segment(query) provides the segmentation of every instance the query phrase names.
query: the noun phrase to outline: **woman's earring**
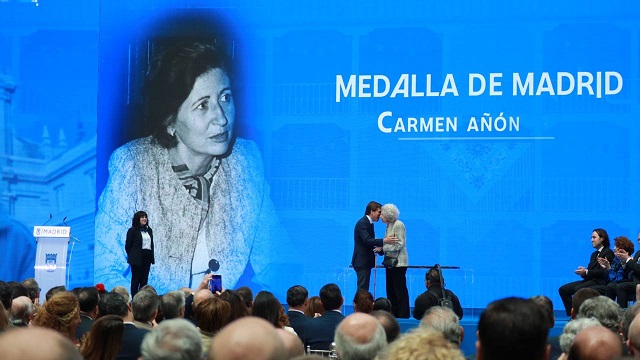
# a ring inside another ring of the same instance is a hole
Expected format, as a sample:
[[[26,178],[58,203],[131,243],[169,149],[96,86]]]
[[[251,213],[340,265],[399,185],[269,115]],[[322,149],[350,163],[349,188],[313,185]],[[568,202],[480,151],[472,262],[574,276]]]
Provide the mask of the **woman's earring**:
[[[173,137],[174,135],[175,137],[175,132],[176,132],[174,128],[172,128],[168,129],[168,131],[169,135]]]

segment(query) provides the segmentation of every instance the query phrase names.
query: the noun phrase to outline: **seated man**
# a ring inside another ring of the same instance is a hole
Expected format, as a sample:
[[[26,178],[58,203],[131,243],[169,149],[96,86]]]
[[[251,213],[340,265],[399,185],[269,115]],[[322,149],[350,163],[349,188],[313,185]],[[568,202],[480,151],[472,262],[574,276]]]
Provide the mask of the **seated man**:
[[[331,344],[334,340],[335,331],[339,323],[344,319],[344,315],[341,313],[340,309],[343,303],[343,298],[339,287],[335,284],[327,284],[321,288],[319,295],[325,312],[322,316],[308,320],[304,327],[304,342],[305,348],[309,345],[311,349],[318,350],[329,350]]]
[[[461,320],[463,316],[463,312],[458,297],[450,290],[443,289],[442,285],[440,282],[440,276],[437,268],[432,268],[425,274],[425,285],[428,290],[417,297],[414,304],[413,317],[418,320],[420,320],[426,311],[431,307],[440,305],[439,300],[443,298],[443,291],[453,304],[453,310]]]

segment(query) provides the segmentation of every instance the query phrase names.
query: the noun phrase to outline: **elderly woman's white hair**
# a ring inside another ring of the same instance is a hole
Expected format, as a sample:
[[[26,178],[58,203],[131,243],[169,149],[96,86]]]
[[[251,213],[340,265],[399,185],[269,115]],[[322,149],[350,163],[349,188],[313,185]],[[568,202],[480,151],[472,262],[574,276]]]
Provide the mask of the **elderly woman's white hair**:
[[[381,215],[385,220],[386,222],[391,223],[395,222],[398,218],[400,213],[398,208],[393,204],[389,203],[382,206],[382,210]]]
[[[568,322],[564,327],[563,332],[560,336],[559,341],[560,346],[562,350],[565,354],[568,354],[574,339],[578,332],[592,326],[600,325],[600,322],[596,319],[591,317],[589,318],[585,318],[575,319]]]

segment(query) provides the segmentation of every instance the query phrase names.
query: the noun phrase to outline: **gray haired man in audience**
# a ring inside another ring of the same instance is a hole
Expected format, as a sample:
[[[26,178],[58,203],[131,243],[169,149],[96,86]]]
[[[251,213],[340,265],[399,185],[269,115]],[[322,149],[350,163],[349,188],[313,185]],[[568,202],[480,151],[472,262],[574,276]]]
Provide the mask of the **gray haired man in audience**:
[[[591,317],[597,319],[601,325],[618,334],[620,329],[620,307],[616,302],[605,296],[599,296],[588,299],[580,306],[578,313],[577,318],[587,318]]]
[[[218,334],[214,336],[208,355],[208,360],[242,360],[246,359],[259,360],[282,360],[287,359],[287,351],[275,328],[272,324],[261,318],[248,316],[238,319],[225,326]]]
[[[163,295],[161,299],[161,307],[163,315],[165,320],[170,319],[179,318],[183,318],[185,313],[186,299],[183,291],[172,291]]]
[[[564,328],[562,333],[559,338],[559,344],[561,349],[561,353],[560,358],[564,360],[567,356],[572,345],[575,337],[579,332],[589,327],[594,326],[600,326],[600,323],[594,318],[580,318],[582,319],[577,319],[567,322]]]
[[[605,360],[616,359],[623,355],[623,348],[621,340],[618,334],[605,327],[600,325],[596,325],[587,328],[581,331],[576,335],[568,355],[567,359],[572,360]]]
[[[131,305],[134,318],[134,325],[139,328],[149,330],[153,330],[153,323],[158,312],[159,302],[157,294],[148,290],[140,290],[133,298],[132,305]]]
[[[428,309],[423,316],[420,323],[420,328],[433,329],[439,331],[444,335],[446,339],[459,348],[462,342],[464,335],[464,331],[462,326],[460,326],[458,316],[449,308],[440,306],[436,306]]]
[[[198,360],[202,359],[202,342],[200,334],[194,325],[185,319],[171,319],[163,321],[155,328],[146,335],[141,345],[142,360]]]
[[[31,327],[27,328],[20,328],[5,332],[0,337],[0,359],[12,359],[63,360],[82,360],[81,354],[71,341],[57,332],[44,327]]]
[[[10,319],[13,325],[17,327],[24,327],[28,326],[35,312],[35,308],[31,299],[25,296],[20,296],[12,300]]]
[[[336,348],[338,355],[341,360],[371,360],[375,358],[378,353],[387,346],[386,335],[382,326],[378,320],[371,315],[357,312],[346,317],[338,326],[335,332],[335,338]]]

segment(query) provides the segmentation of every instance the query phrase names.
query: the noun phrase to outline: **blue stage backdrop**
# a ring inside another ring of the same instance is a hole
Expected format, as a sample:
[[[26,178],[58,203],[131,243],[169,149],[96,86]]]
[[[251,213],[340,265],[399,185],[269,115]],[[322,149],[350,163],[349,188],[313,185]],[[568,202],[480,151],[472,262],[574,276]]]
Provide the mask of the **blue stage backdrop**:
[[[556,288],[579,278],[572,271],[589,260],[591,230],[604,227],[612,238],[624,235],[635,241],[640,225],[639,156],[640,3],[489,1],[485,2],[381,1],[146,1],[88,3],[79,1],[0,2],[0,142],[3,154],[0,244],[11,251],[4,251],[0,279],[11,280],[33,276],[34,242],[30,230],[53,216],[51,223],[60,225],[65,217],[77,240],[71,262],[70,287],[90,284],[127,285],[130,274],[122,245],[134,211],[146,210],[156,235],[156,265],[152,266],[151,281],[162,292],[196,284],[210,257],[220,261],[224,287],[249,286],[273,291],[282,301],[289,285],[304,284],[313,295],[327,282],[339,284],[349,304],[355,291],[356,274],[349,267],[353,246],[353,228],[370,200],[397,205],[406,228],[409,265],[460,266],[443,272],[448,286],[458,294],[465,308],[482,308],[497,297],[548,295],[558,310],[562,307]],[[230,82],[235,110],[234,138],[214,180],[212,203],[202,224],[198,208],[181,206],[192,199],[172,172],[169,152],[147,140],[154,127],[147,117],[145,77],[154,58],[182,41],[195,39],[215,45],[229,55],[234,67]],[[424,269],[407,272],[411,301],[424,290]],[[376,296],[384,296],[384,270],[376,271]],[[384,223],[378,223],[375,234],[384,235]]]

